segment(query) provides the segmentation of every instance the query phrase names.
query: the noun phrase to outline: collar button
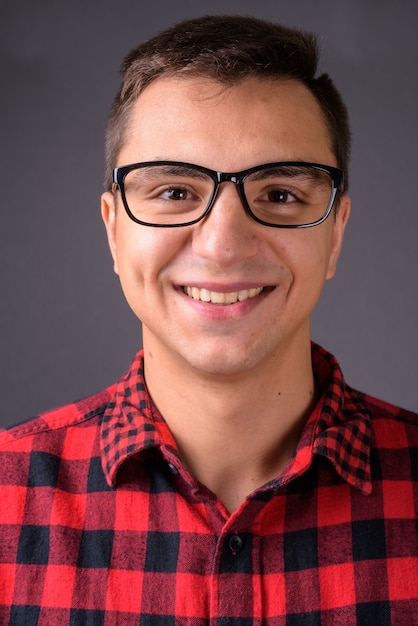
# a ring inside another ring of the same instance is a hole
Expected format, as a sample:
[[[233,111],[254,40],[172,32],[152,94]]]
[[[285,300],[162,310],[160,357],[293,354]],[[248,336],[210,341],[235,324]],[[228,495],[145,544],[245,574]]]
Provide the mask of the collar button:
[[[170,471],[173,475],[177,476],[179,473],[178,469],[171,463],[168,463],[168,467]]]

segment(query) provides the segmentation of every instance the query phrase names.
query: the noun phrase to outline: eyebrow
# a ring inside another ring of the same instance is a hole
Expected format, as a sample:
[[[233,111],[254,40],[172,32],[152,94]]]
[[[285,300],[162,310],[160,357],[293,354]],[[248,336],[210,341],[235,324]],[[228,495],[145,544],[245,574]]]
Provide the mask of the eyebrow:
[[[150,165],[143,168],[139,168],[132,171],[132,175],[146,173],[148,179],[158,178],[161,174],[179,177],[185,177],[202,180],[206,180],[211,177],[206,173],[194,168],[188,166],[174,165],[160,165],[157,163],[154,165]]]
[[[252,173],[250,177],[254,180],[261,180],[276,175],[283,175],[287,177],[292,177],[303,176],[307,179],[314,179],[318,181],[323,181],[327,174],[323,171],[311,166],[280,166],[263,169]]]

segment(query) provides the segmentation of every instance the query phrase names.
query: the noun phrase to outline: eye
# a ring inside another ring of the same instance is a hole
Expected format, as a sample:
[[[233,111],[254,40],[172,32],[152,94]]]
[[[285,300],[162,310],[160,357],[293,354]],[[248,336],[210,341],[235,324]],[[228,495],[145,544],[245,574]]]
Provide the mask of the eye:
[[[269,203],[275,205],[288,205],[293,203],[300,202],[299,198],[295,194],[288,190],[282,187],[278,188],[271,188],[266,190],[258,195],[257,201],[262,202]]]
[[[179,201],[190,200],[193,196],[187,189],[180,187],[171,187],[164,190],[160,195],[162,197],[168,200]]]
[[[272,189],[265,194],[266,200],[270,202],[279,204],[283,204],[291,202],[295,202],[296,200],[295,196],[288,191],[281,189]]]

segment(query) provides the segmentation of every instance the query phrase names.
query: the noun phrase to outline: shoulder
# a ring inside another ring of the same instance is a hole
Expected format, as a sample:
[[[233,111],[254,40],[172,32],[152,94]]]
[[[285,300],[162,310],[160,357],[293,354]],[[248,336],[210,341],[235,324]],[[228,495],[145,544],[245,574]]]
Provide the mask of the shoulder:
[[[391,451],[396,455],[408,454],[409,459],[413,459],[418,451],[418,414],[394,405],[364,393],[352,390],[352,395],[356,396],[361,404],[370,416],[372,437],[372,447],[376,449],[381,453],[385,454]]]
[[[0,452],[9,450],[11,451],[26,450],[31,447],[31,442],[36,439],[45,443],[59,440],[67,436],[70,430],[83,431],[83,435],[79,434],[81,444],[90,427],[97,428],[101,416],[114,396],[115,384],[99,393],[70,404],[65,405],[43,413],[38,416],[11,427],[0,431]]]
[[[371,415],[372,419],[385,420],[402,423],[409,424],[414,427],[418,427],[418,413],[416,413],[390,403],[360,391],[351,390],[360,398],[362,403]]]
[[[104,484],[103,472],[97,473],[100,463],[100,440],[102,416],[112,398],[112,386],[101,393],[41,414],[37,417],[0,432],[0,500],[2,504],[2,511],[0,515],[0,525],[4,523],[20,526],[23,522],[25,509],[27,517],[24,524],[38,523],[45,524],[52,514],[51,509],[54,501],[50,490],[57,489],[74,493],[84,493],[93,480],[100,480],[100,484]]]

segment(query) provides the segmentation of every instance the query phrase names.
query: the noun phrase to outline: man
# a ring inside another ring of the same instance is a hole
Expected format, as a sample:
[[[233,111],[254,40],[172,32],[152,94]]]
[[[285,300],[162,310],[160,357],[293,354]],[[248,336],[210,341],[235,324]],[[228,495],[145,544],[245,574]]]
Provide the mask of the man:
[[[102,211],[115,268],[130,306],[143,324],[143,349],[124,378],[103,393],[43,415],[1,434],[0,622],[14,624],[268,625],[291,624],[412,624],[417,618],[418,571],[416,521],[417,429],[415,415],[349,389],[333,356],[311,342],[309,320],[326,280],[334,276],[351,205],[346,194],[349,134],[346,110],[329,76],[316,77],[317,55],[313,36],[246,17],[198,18],[178,25],[139,47],[124,60],[122,85],[113,105],[108,125],[106,191],[102,198]]]

